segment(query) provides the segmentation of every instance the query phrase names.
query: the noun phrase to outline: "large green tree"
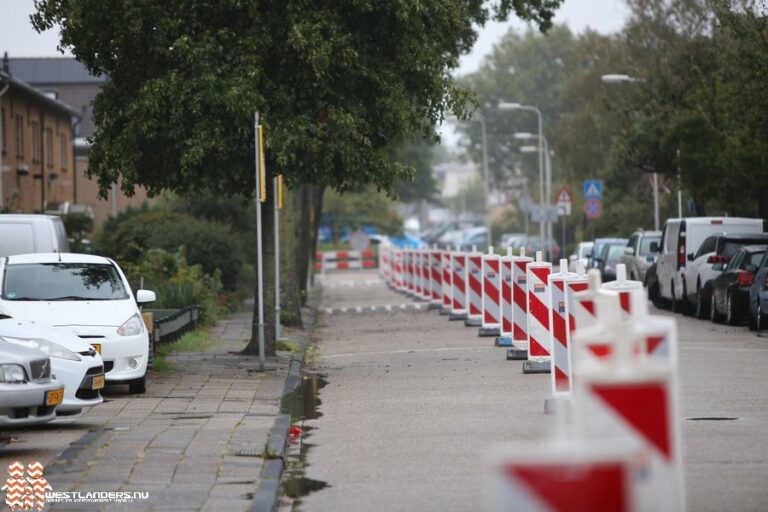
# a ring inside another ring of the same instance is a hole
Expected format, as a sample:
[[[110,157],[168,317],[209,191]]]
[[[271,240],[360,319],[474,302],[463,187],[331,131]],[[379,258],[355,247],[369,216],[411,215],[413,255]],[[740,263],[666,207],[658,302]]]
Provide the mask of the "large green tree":
[[[449,72],[476,40],[475,30],[493,16],[503,20],[512,12],[547,29],[560,0],[430,0],[417,2],[354,0],[331,2],[319,0],[164,0],[36,0],[37,11],[32,20],[39,30],[60,26],[61,47],[69,50],[94,73],[111,77],[94,102],[95,127],[88,169],[105,192],[119,179],[126,193],[141,184],[152,194],[168,189],[181,193],[200,191],[249,194],[254,188],[253,161],[253,114],[259,110],[267,133],[267,171],[284,173],[289,187],[316,182],[342,191],[367,183],[389,189],[394,179],[405,174],[403,166],[391,158],[391,147],[421,130],[429,136],[446,111],[466,117],[470,93],[454,84]],[[265,248],[272,245],[272,195],[264,208]],[[265,283],[271,283],[272,253],[264,253]],[[273,319],[267,318],[267,348],[274,351]],[[274,300],[269,288],[263,299],[268,306]],[[254,351],[254,338],[247,350]]]

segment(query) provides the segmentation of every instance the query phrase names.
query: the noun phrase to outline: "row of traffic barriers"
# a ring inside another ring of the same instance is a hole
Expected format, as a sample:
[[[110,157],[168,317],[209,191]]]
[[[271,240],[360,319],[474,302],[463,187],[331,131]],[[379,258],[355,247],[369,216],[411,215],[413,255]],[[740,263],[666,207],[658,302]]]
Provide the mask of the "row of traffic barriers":
[[[360,251],[318,251],[315,255],[315,269],[323,273],[329,270],[365,269],[377,267],[376,251],[368,249]]]
[[[650,315],[646,293],[641,282],[627,280],[625,267],[618,264],[616,281],[602,284],[598,270],[568,272],[568,260],[560,260],[559,273],[537,251],[535,260],[526,256],[523,248],[516,257],[509,248],[506,255],[473,251],[380,248],[380,275],[392,289],[422,301],[454,321],[478,328],[479,337],[493,336],[497,346],[507,347],[507,360],[522,360],[523,374],[550,373],[551,395],[544,404],[544,412],[557,415],[559,431],[553,440],[533,446],[518,445],[497,449],[491,463],[496,502],[493,510],[556,510],[677,511],[685,509],[677,382],[677,333],[675,319]]]

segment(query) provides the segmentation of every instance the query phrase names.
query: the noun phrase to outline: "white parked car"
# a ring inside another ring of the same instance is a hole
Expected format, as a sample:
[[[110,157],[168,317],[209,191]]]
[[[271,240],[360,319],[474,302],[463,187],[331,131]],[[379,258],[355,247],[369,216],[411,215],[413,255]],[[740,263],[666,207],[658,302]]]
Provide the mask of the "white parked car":
[[[5,256],[17,254],[34,253],[69,252],[69,244],[63,222],[59,216],[39,214],[0,214],[0,256]]]
[[[131,393],[144,393],[146,389],[146,374],[149,352],[149,337],[137,304],[155,301],[154,291],[138,290],[135,298],[124,274],[117,264],[110,259],[98,256],[68,253],[64,254],[28,254],[9,257],[1,261],[2,289],[0,296],[0,308],[13,316],[38,319],[68,332],[73,332],[92,345],[103,357],[107,383],[129,384]]]
[[[569,256],[569,272],[577,272],[577,262],[581,261],[585,269],[589,268],[589,264],[594,244],[594,242],[589,241],[587,242],[580,242],[577,246],[575,253]]]
[[[56,410],[57,415],[66,415],[77,414],[84,408],[100,404],[103,400],[100,391],[105,385],[104,367],[102,358],[91,345],[74,334],[35,321],[0,315],[0,339],[10,343],[38,350],[50,358],[52,373],[60,384],[64,384],[64,394],[63,401]]]
[[[0,426],[10,428],[45,423],[55,418],[56,408],[64,398],[64,388],[51,374],[51,366],[50,359],[40,351],[0,341]]]
[[[657,246],[658,255],[656,266],[656,282],[649,283],[649,296],[655,303],[660,299],[671,301],[673,310],[680,312],[683,308],[683,298],[688,292],[684,287],[684,276],[689,257],[691,261],[704,239],[711,235],[724,232],[739,233],[762,233],[764,229],[764,219],[732,217],[695,217],[693,218],[674,218],[666,220],[662,233],[661,243]]]

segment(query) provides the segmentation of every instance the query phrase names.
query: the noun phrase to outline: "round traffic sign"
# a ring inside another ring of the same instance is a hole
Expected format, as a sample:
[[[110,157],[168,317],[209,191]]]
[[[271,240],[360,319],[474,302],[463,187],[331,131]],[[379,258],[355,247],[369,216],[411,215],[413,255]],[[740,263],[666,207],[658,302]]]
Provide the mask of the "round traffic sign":
[[[584,201],[583,209],[584,213],[588,219],[596,219],[600,217],[602,213],[603,207],[602,201],[599,199],[588,199]]]

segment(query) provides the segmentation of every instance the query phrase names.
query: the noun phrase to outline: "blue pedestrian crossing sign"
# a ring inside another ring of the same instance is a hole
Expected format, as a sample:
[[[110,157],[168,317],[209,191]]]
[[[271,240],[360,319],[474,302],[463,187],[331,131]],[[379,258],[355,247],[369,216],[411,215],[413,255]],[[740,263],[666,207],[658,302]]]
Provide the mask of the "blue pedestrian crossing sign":
[[[603,195],[602,188],[602,180],[585,180],[583,183],[583,199],[602,199]]]

